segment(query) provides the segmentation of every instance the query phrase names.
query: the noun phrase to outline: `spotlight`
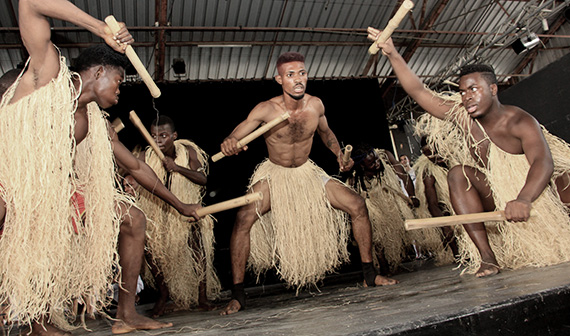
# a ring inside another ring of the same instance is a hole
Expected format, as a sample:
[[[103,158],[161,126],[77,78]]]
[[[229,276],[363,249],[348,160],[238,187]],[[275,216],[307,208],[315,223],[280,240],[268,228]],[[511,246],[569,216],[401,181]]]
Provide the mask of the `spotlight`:
[[[527,50],[529,50],[537,46],[540,42],[540,40],[535,33],[530,33],[526,36],[521,37],[511,44],[511,46],[516,53],[519,54]]]
[[[175,74],[176,75],[181,76],[186,74],[186,67],[184,59],[180,58],[175,58],[174,60],[173,58],[172,68]]]

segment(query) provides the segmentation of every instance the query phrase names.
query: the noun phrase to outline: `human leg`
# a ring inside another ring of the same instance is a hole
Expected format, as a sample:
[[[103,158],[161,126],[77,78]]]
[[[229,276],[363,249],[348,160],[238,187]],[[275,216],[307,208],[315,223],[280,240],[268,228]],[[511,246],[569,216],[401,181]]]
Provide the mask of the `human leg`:
[[[495,208],[491,190],[485,179],[485,175],[480,171],[475,168],[467,166],[455,166],[448,172],[448,182],[450,190],[450,196],[453,207],[457,214],[466,214],[487,211],[493,211]],[[463,224],[469,236],[476,246],[481,256],[482,262],[480,269],[476,273],[476,277],[481,277],[493,275],[499,272],[499,267],[495,255],[490,246],[484,223],[480,222],[481,223]]]
[[[373,268],[372,263],[372,231],[365,200],[355,192],[336,180],[331,179],[325,185],[327,196],[332,206],[337,209],[347,212],[351,216],[352,228],[354,238],[358,245],[361,261],[363,265],[363,270],[365,274],[365,283],[368,285],[391,285],[399,282],[396,280],[387,278],[380,275],[372,275]]]
[[[232,273],[232,278],[234,287],[232,291],[232,299],[220,314],[227,315],[235,313],[244,308],[245,296],[243,289],[243,284],[247,260],[250,252],[250,232],[253,225],[259,215],[263,215],[271,209],[269,185],[266,181],[260,181],[250,188],[254,192],[262,192],[264,198],[260,201],[243,206],[238,211],[230,240],[230,249]]]
[[[156,288],[158,292],[158,298],[152,310],[151,317],[155,318],[159,317],[165,314],[166,310],[167,303],[170,296],[169,290],[165,282],[163,274],[160,271],[154,261],[149,251],[145,252],[145,257],[148,264],[155,283]]]
[[[142,265],[145,237],[146,219],[143,213],[138,208],[120,204],[119,209],[120,213],[123,214],[119,237],[119,249],[120,265],[122,269],[122,285],[119,294],[119,299],[116,318],[119,320],[112,327],[113,334],[118,334],[127,333],[136,330],[153,330],[172,326],[172,323],[163,323],[143,316],[138,313],[135,308],[135,301],[137,280]]]

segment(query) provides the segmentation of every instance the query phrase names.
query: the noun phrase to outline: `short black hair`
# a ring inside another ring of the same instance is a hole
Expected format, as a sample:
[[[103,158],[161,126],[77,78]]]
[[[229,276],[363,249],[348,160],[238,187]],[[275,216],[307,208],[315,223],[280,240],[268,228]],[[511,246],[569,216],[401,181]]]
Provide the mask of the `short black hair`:
[[[106,44],[96,44],[83,50],[73,63],[71,67],[73,71],[80,72],[84,71],[94,66],[109,66],[119,68],[125,70],[129,63],[128,57],[116,51]]]
[[[486,64],[478,63],[470,64],[463,66],[460,70],[459,78],[469,74],[474,73],[481,73],[481,76],[486,80],[488,84],[498,84],[495,72],[492,66]]]
[[[4,73],[0,78],[0,98],[4,94],[7,89],[15,82],[19,75],[22,70],[20,69],[13,69]]]
[[[291,62],[303,62],[304,64],[305,58],[301,53],[295,52],[285,52],[279,56],[277,61],[276,63],[276,67],[278,67],[283,64]]]
[[[169,125],[171,129],[172,132],[175,132],[175,128],[174,121],[169,117],[164,115],[160,115],[159,117],[154,120],[153,121],[151,125],[156,127],[165,125]]]

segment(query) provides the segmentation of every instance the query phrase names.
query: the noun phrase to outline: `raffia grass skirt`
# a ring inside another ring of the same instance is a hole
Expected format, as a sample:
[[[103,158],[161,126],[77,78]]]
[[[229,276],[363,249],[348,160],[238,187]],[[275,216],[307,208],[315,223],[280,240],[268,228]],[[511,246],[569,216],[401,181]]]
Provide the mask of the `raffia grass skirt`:
[[[333,208],[327,198],[325,184],[330,178],[325,172],[310,160],[301,166],[294,168],[287,168],[277,165],[267,159],[256,168],[250,182],[250,187],[261,181],[269,184],[271,205],[271,210],[259,218],[254,224],[251,231],[251,251],[248,266],[257,276],[271,268],[276,268],[278,274],[290,286],[302,287],[308,285],[314,285],[326,275],[348,259],[347,243],[349,235],[349,227],[347,223],[347,215],[342,211]]]

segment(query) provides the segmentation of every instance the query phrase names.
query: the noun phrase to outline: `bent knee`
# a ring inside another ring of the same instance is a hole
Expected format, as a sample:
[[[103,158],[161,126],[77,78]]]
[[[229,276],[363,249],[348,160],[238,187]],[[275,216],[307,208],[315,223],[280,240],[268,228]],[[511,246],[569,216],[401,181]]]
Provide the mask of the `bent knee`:
[[[368,212],[366,204],[365,199],[359,195],[355,195],[350,201],[348,205],[348,213],[354,218],[362,216],[367,216]]]
[[[123,222],[121,224],[121,233],[128,233],[132,235],[139,236],[144,236],[146,228],[146,217],[143,212],[139,209],[135,207],[131,207],[123,218]]]
[[[236,216],[236,220],[234,226],[234,231],[249,231],[254,223],[259,217],[257,211],[252,207],[242,207],[238,212]]]
[[[468,183],[468,179],[466,175],[466,171],[467,167],[459,166],[454,166],[448,171],[447,180],[450,187],[461,185],[464,185]]]

